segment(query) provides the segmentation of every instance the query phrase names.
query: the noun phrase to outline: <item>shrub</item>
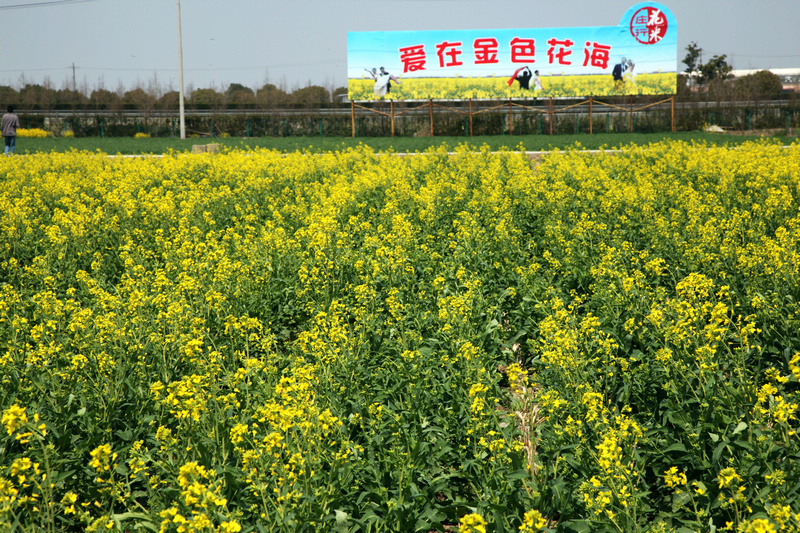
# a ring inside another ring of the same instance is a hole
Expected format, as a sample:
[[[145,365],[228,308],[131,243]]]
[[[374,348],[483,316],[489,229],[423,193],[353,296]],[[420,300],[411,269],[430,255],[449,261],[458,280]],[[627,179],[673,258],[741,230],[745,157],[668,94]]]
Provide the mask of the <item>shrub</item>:
[[[38,138],[42,138],[51,137],[52,133],[46,130],[38,128],[21,128],[17,130],[17,137]]]

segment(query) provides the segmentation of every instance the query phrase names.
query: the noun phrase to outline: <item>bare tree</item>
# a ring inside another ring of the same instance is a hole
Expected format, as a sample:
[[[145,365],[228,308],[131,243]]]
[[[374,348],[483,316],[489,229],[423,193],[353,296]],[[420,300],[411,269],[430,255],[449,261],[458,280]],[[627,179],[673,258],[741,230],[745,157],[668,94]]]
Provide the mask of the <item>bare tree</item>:
[[[153,71],[153,77],[148,80],[147,92],[152,96],[154,100],[158,100],[164,93],[159,80],[157,71]]]

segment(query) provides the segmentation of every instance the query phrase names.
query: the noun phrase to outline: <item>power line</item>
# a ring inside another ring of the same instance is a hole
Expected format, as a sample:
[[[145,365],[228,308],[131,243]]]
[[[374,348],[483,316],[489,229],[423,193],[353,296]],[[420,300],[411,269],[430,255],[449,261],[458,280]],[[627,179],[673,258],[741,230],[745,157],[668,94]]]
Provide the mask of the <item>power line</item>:
[[[35,7],[43,7],[69,4],[90,2],[95,0],[51,0],[48,1],[24,4],[17,4],[5,6],[0,6],[0,10],[17,9],[21,9]]]
[[[342,62],[319,61],[314,62],[305,62],[265,65],[258,66],[224,67],[185,68],[184,71],[197,72],[236,71],[272,69],[293,68],[323,65],[338,65]],[[153,69],[143,68],[96,67],[86,67],[76,66],[75,68],[81,71],[124,72],[139,72],[148,73],[177,72],[178,68],[157,68]],[[0,73],[21,73],[39,71],[52,71],[73,70],[72,65],[67,67],[45,68],[7,69],[0,69]]]
[[[800,58],[800,54],[790,55],[752,55],[740,54],[736,54],[736,57],[760,58]]]

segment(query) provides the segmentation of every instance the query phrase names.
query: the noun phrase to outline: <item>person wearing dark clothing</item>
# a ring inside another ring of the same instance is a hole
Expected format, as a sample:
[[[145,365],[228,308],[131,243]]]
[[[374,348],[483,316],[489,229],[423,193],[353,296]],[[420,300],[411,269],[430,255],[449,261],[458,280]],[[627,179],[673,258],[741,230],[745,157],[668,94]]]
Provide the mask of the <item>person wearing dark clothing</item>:
[[[612,76],[614,81],[618,83],[623,81],[623,77],[627,69],[627,64],[626,59],[627,58],[623,57],[620,63],[614,65],[612,72]]]
[[[519,83],[521,89],[530,90],[530,81],[533,75],[528,67],[524,67],[523,69],[516,74],[515,78]]]

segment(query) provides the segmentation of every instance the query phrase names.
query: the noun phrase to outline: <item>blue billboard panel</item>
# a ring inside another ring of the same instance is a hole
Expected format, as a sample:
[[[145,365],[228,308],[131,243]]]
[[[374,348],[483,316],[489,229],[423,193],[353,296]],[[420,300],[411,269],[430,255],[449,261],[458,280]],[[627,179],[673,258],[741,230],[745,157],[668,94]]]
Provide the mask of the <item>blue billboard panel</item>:
[[[488,99],[655,94],[675,94],[677,77],[677,22],[669,10],[656,2],[642,2],[628,9],[618,26],[518,29],[369,32],[348,32],[348,96],[353,101],[385,99]]]

